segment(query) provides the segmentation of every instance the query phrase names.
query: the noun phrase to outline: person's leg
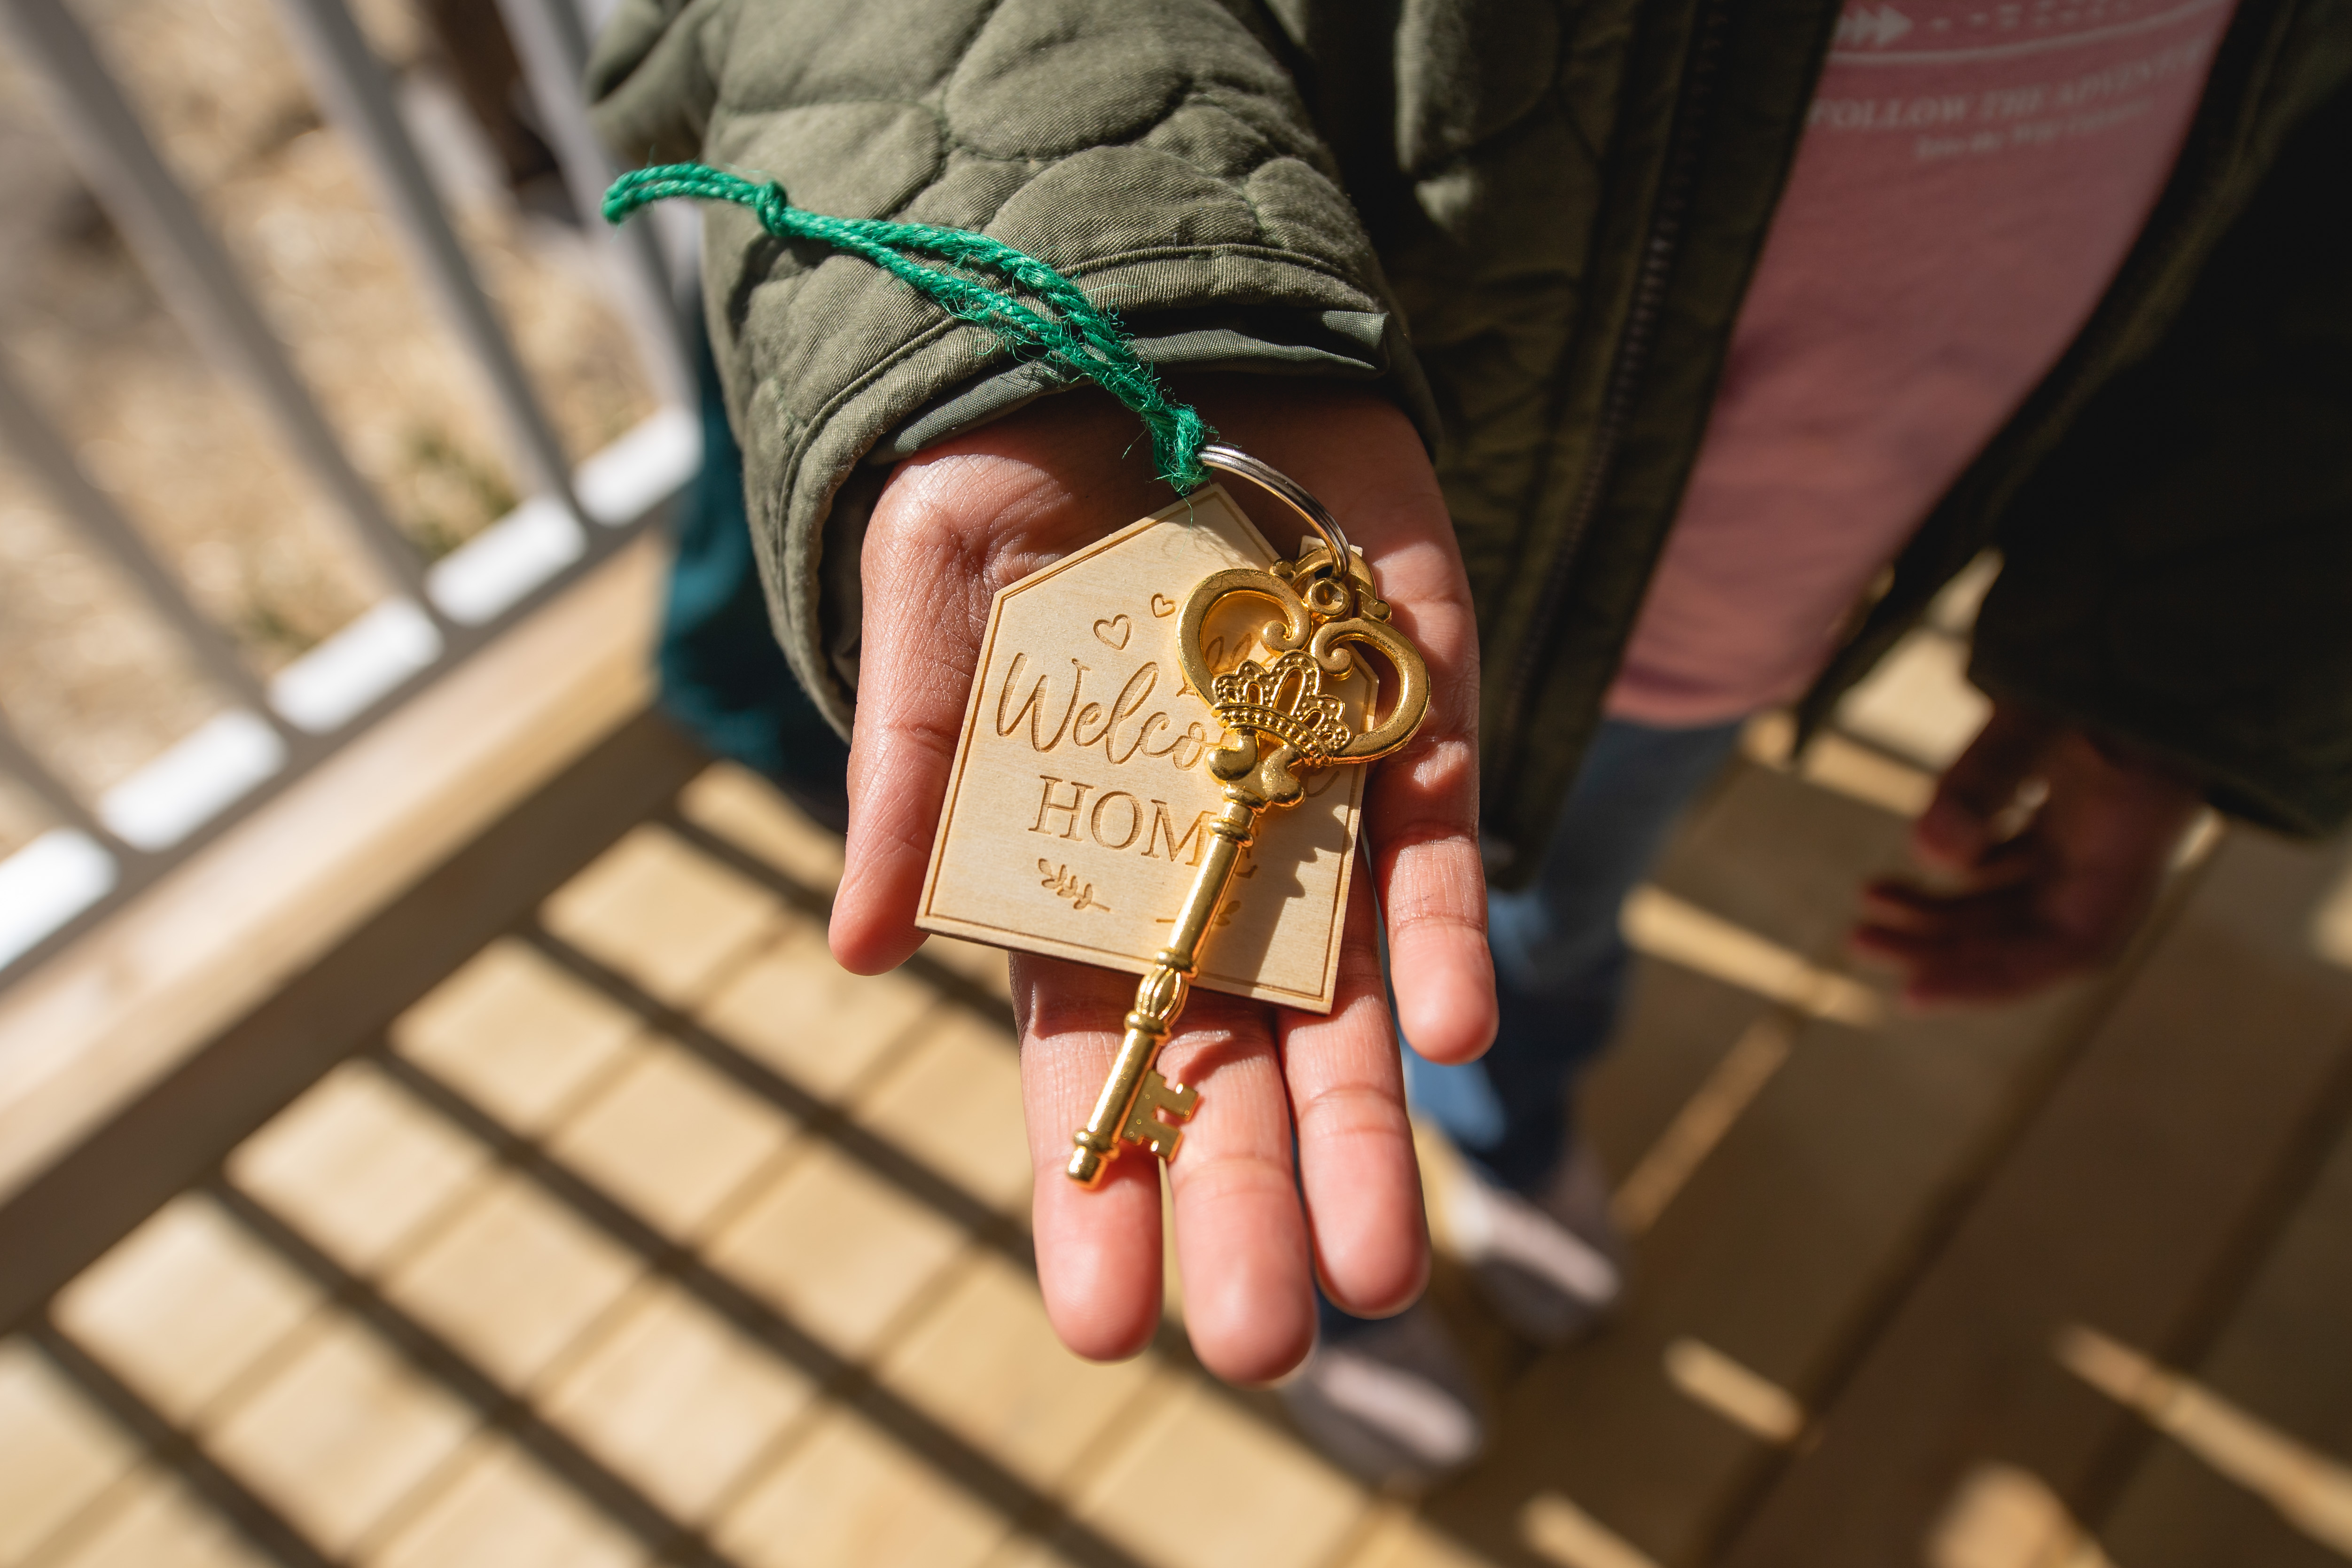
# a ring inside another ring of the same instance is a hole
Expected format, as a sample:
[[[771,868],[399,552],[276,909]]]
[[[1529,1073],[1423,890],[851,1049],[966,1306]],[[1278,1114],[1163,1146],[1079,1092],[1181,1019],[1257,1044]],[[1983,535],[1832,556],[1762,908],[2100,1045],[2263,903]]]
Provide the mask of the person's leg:
[[[1617,928],[1624,896],[1648,872],[1676,818],[1721,766],[1737,741],[1738,725],[1669,730],[1611,721],[1595,738],[1536,883],[1525,892],[1490,894],[1488,914],[1501,1015],[1496,1045],[1476,1063],[1442,1068],[1404,1051],[1409,1099],[1460,1147],[1477,1177],[1454,1197],[1454,1230],[1483,1232],[1476,1256],[1465,1258],[1491,1304],[1519,1331],[1543,1342],[1572,1337],[1614,1301],[1619,1278],[1606,1217],[1607,1190],[1596,1166],[1570,1144],[1569,1100],[1576,1075],[1604,1046],[1614,1024],[1629,956]],[[1331,1458],[1374,1479],[1426,1481],[1461,1466],[1483,1446],[1484,1413],[1476,1385],[1442,1325],[1423,1302],[1384,1322],[1353,1318],[1319,1301],[1319,1344],[1300,1376],[1282,1389],[1293,1416]]]
[[[1618,927],[1624,897],[1647,873],[1685,807],[1717,773],[1738,742],[1738,724],[1666,729],[1612,719],[1602,726],[1565,804],[1556,836],[1530,888],[1489,895],[1489,938],[1496,967],[1500,1019],[1495,1045],[1477,1062],[1443,1067],[1405,1052],[1409,1098],[1496,1184],[1532,1198],[1543,1195],[1559,1173],[1568,1149],[1567,1102],[1575,1078],[1606,1043],[1616,1020],[1629,956]]]
[[[1606,1043],[1616,1019],[1628,956],[1617,925],[1623,899],[1647,872],[1685,807],[1717,772],[1738,742],[1738,724],[1674,730],[1612,720],[1598,734],[1563,809],[1559,826],[1533,886],[1489,894],[1489,938],[1496,967],[1500,1019],[1495,1045],[1475,1062],[1442,1067],[1404,1051],[1408,1096],[1416,1113],[1442,1129],[1486,1182],[1536,1203],[1556,1199],[1569,1160],[1570,1097],[1575,1078]],[[1320,1318],[1327,1339],[1349,1338],[1359,1323],[1325,1302]]]
[[[661,708],[709,748],[769,777],[816,821],[838,832],[846,829],[846,747],[803,690],[772,631],[747,520],[741,454],[726,416],[715,362],[698,310],[693,318],[704,444],[704,468],[676,503],[673,523],[676,546],[657,659]]]

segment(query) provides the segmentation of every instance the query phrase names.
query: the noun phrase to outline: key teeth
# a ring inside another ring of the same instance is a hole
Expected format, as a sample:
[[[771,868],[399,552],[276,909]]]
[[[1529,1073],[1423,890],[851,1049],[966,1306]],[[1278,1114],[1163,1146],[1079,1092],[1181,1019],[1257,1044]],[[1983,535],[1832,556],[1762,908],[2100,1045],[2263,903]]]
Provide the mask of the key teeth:
[[[1145,1092],[1153,1095],[1160,1107],[1180,1121],[1189,1119],[1197,1106],[1200,1092],[1181,1083],[1171,1082],[1154,1070],[1148,1073]]]
[[[1155,1112],[1164,1112],[1179,1123],[1192,1115],[1199,1098],[1198,1092],[1179,1083],[1171,1084],[1156,1070],[1149,1070],[1139,1089],[1121,1134],[1123,1139],[1147,1148],[1164,1163],[1173,1160],[1182,1140],[1182,1128],[1160,1121]]]

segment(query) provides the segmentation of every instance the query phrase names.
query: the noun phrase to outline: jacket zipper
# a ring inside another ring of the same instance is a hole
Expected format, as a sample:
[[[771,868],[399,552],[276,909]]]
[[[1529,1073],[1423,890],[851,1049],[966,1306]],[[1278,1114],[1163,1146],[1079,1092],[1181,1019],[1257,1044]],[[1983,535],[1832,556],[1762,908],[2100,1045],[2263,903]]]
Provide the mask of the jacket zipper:
[[[1611,478],[1633,398],[1650,358],[1673,264],[1679,254],[1684,224],[1692,202],[1698,159],[1730,7],[1724,0],[1713,0],[1700,13],[1656,208],[1649,225],[1624,329],[1614,350],[1586,471],[1571,501],[1558,553],[1549,571],[1530,630],[1512,674],[1506,714],[1507,751],[1498,751],[1499,773],[1508,774],[1520,759],[1530,692],[1552,639],[1541,633],[1555,622],[1572,578],[1582,543]]]

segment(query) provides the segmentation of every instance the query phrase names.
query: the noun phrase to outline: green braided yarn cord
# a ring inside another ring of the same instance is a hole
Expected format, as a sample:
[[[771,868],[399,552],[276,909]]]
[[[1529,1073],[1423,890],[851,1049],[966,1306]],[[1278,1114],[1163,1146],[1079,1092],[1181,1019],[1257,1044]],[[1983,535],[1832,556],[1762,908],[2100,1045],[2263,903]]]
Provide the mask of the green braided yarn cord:
[[[1197,455],[1213,432],[1192,407],[1170,401],[1154,372],[1136,358],[1113,314],[1089,301],[1071,280],[1037,258],[983,235],[929,225],[830,217],[792,207],[779,183],[753,181],[705,164],[652,166],[624,174],[607,190],[602,208],[608,222],[617,224],[651,201],[677,197],[733,202],[752,210],[772,235],[817,241],[863,257],[923,293],[958,319],[987,327],[1016,351],[1040,355],[1094,380],[1140,417],[1150,435],[1159,476],[1183,494],[1209,478]],[[925,254],[1006,281],[1052,308],[1045,312],[963,275],[923,265],[904,253]]]

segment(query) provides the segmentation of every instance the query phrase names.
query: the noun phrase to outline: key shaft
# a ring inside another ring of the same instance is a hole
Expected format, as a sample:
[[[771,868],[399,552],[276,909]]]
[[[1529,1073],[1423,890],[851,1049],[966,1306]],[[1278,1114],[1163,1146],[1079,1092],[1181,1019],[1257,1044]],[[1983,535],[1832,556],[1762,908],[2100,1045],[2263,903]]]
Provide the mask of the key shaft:
[[[1140,980],[1111,1073],[1085,1127],[1076,1134],[1066,1174],[1089,1188],[1099,1185],[1149,1079],[1158,1078],[1155,1061],[1187,998],[1203,941],[1230,883],[1241,852],[1254,841],[1259,813],[1229,792],[1225,805],[1210,825],[1208,846],[1176,920],[1170,942]],[[1194,1096],[1181,1085],[1169,1085],[1161,1079],[1160,1089],[1186,1113]],[[1162,1145],[1161,1158],[1171,1158],[1181,1136],[1171,1129]]]

